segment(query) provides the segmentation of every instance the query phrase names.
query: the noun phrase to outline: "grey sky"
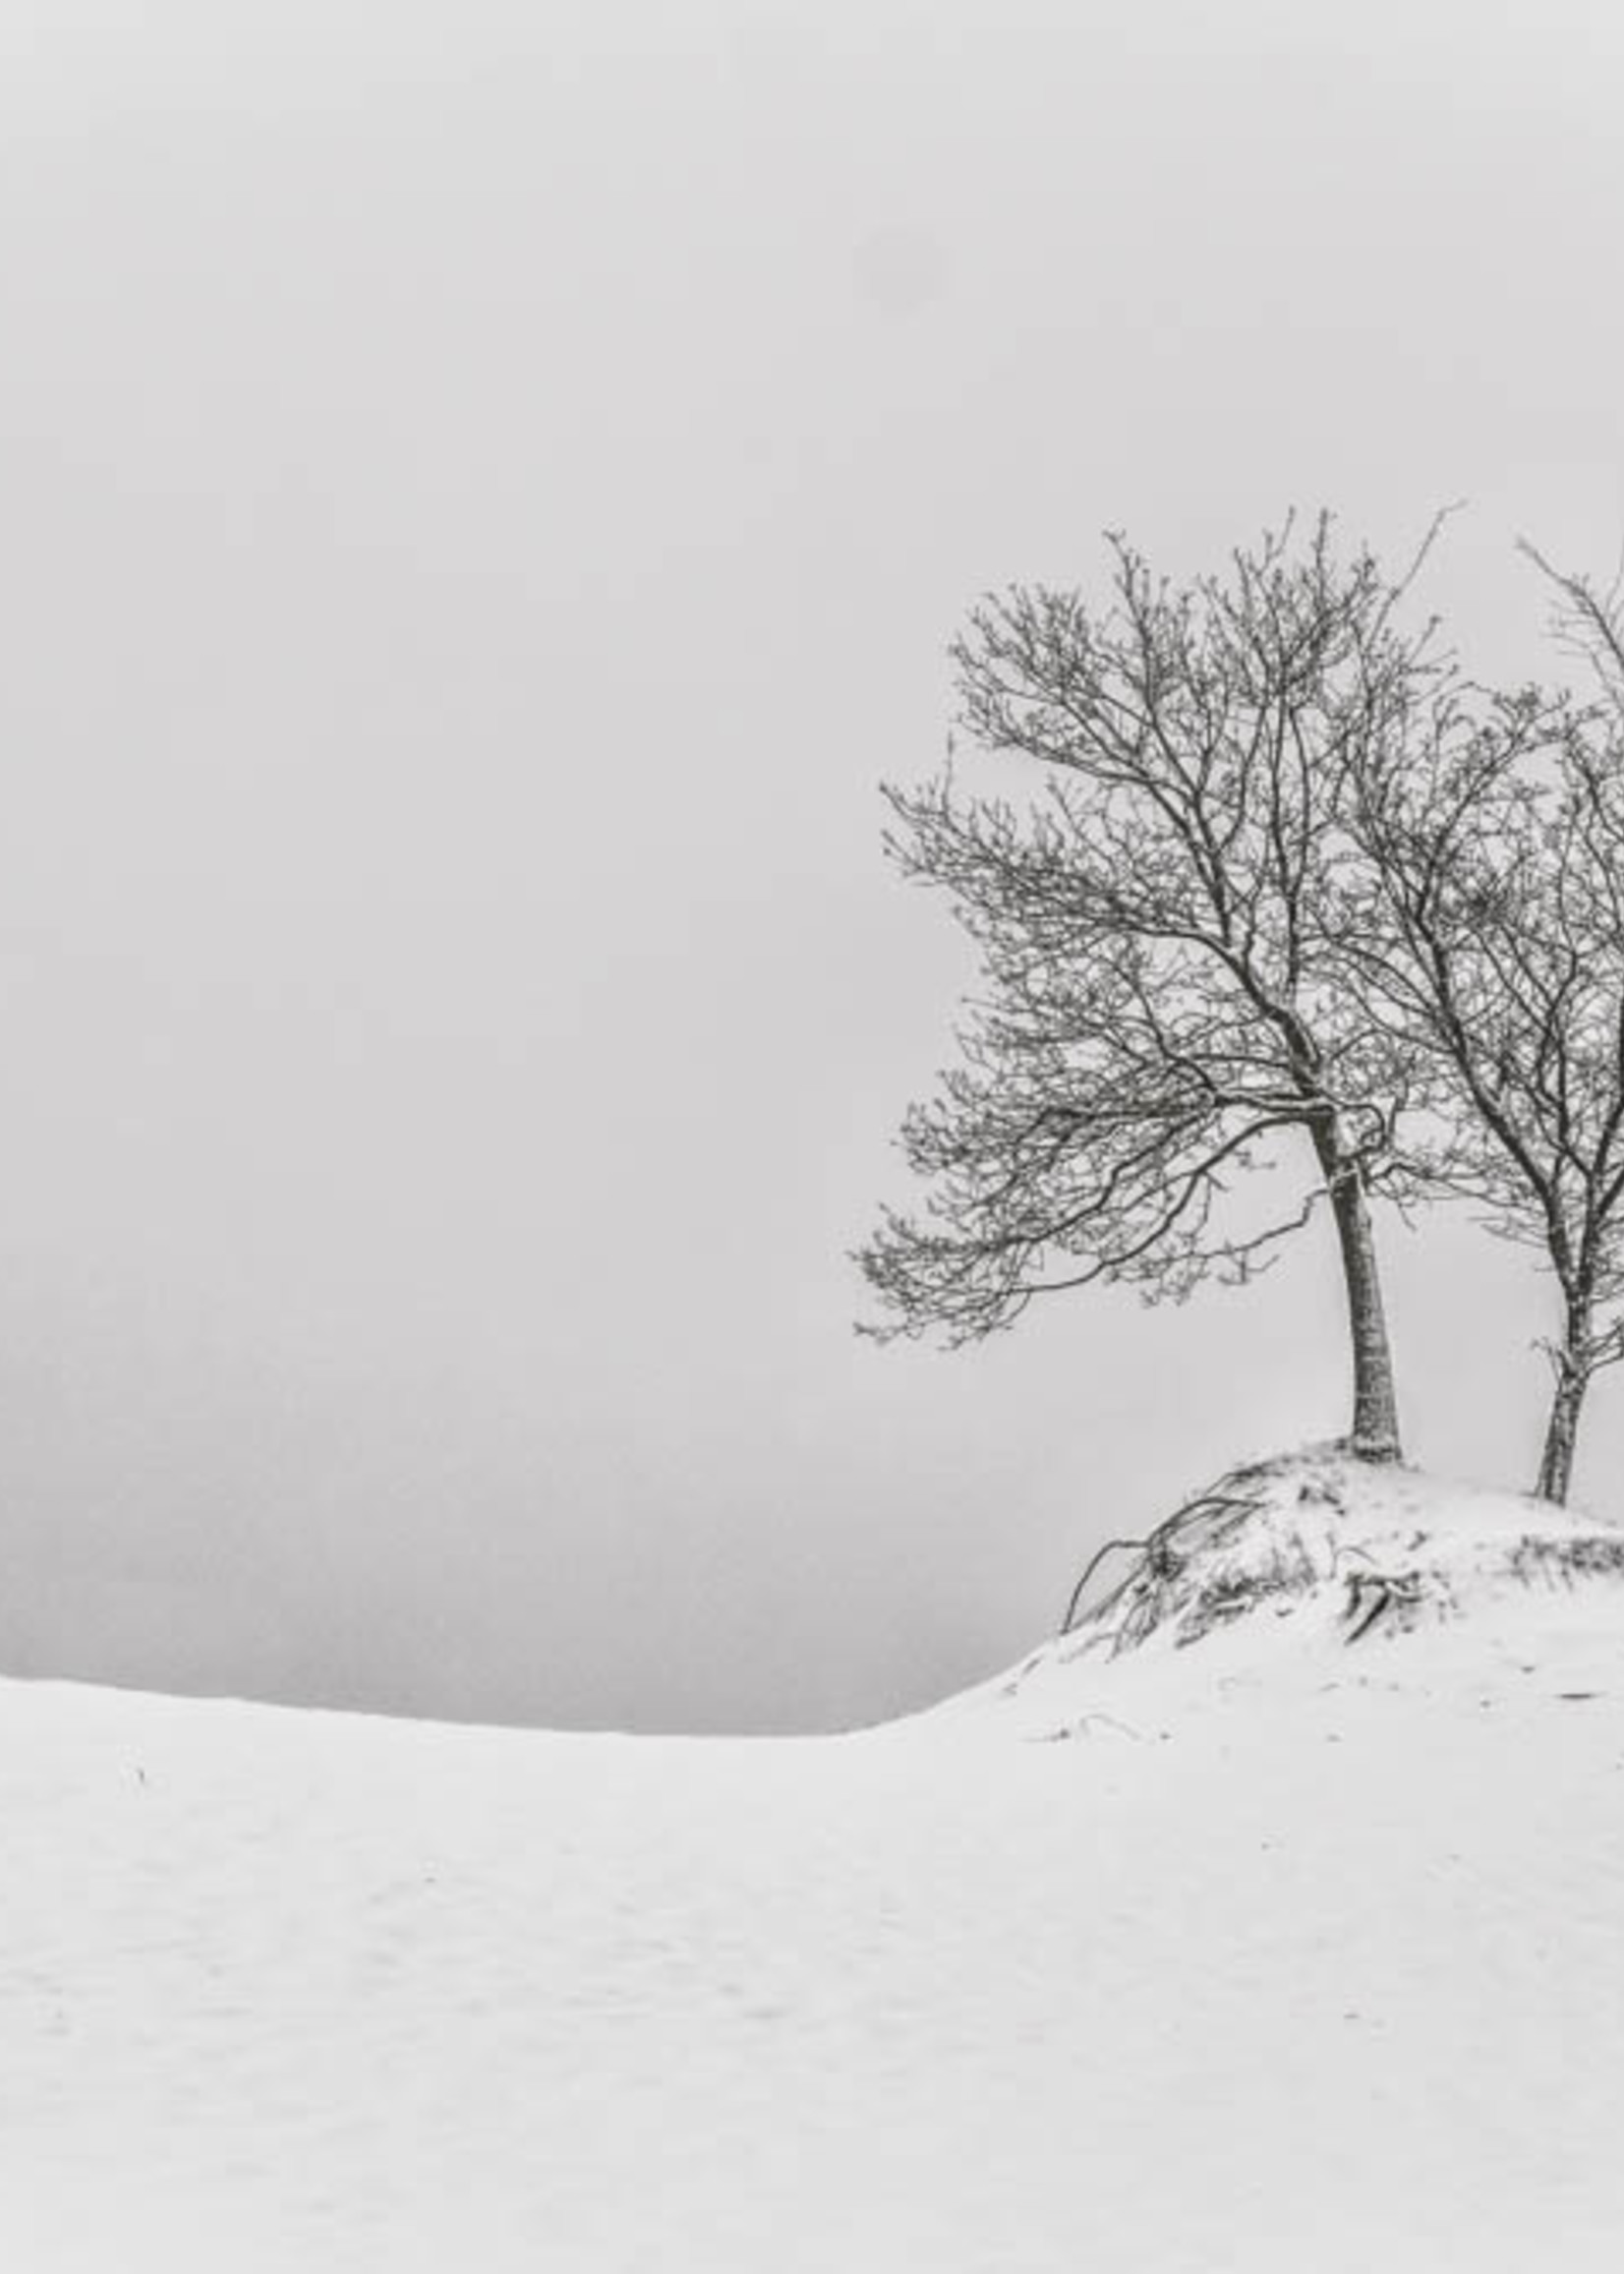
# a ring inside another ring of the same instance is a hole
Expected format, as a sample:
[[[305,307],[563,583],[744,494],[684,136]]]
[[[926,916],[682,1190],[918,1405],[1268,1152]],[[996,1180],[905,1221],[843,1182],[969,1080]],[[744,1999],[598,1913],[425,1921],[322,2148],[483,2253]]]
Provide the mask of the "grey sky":
[[[1564,561],[1608,567],[1624,535],[1624,312],[1616,287],[1624,30],[1608,6],[924,5],[268,5],[0,3],[4,721],[0,1017],[9,1079],[0,1171],[0,1666],[559,1722],[803,1727],[892,1712],[992,1669],[1052,1622],[1092,1541],[1146,1520],[1230,1459],[1342,1426],[1336,1286],[1309,1248],[1255,1293],[1146,1314],[1128,1297],[1075,1298],[980,1353],[875,1350],[850,1335],[861,1293],[844,1256],[902,1175],[889,1145],[901,1109],[941,1063],[964,962],[942,909],[892,881],[879,855],[877,780],[933,766],[948,723],[947,640],[977,592],[1010,578],[1096,579],[1101,528],[1120,524],[1176,571],[1321,500],[1396,555],[1440,502],[1469,498],[1428,590],[1485,671],[1537,666],[1538,596],[1510,550],[1525,529]],[[1414,1451],[1444,1466],[1521,1483],[1537,1451],[1538,1290],[1478,1234],[1387,1237]],[[1580,1487],[1599,1503],[1624,1444],[1624,1394],[1604,1385]]]

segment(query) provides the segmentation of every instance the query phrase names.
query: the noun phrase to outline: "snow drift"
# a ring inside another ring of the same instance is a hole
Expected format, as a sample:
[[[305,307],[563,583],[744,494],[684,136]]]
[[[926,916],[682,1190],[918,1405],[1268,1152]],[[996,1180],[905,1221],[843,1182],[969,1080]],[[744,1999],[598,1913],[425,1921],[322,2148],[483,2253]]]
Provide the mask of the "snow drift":
[[[1113,2274],[1612,2267],[1623,2238],[1624,1602],[1619,1532],[1553,1511],[1314,1455],[1242,1472],[1096,1573],[1073,1629],[1012,1672],[925,1716],[844,1739],[677,1741],[454,1728],[38,1685],[0,1685],[0,2262],[25,2274],[457,2269],[809,2274]]]

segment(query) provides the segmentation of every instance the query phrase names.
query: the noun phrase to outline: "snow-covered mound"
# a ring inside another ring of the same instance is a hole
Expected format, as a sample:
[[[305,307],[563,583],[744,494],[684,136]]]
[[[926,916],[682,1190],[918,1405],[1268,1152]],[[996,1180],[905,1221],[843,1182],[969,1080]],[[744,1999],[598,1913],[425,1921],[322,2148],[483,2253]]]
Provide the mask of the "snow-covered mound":
[[[1289,1678],[1305,1664],[1331,1676],[1378,1660],[1386,1679],[1429,1683],[1443,1665],[1512,1663],[1534,1635],[1562,1635],[1568,1653],[1588,1634],[1608,1656],[1624,1646],[1624,1529],[1528,1497],[1451,1484],[1400,1467],[1371,1467],[1325,1446],[1234,1470],[1136,1540],[1112,1542],[1094,1557],[1073,1599],[1064,1633],[1009,1674],[950,1705],[1015,1703],[1023,1729],[1057,1710],[1152,1682],[1164,1694],[1203,1691],[1215,1680]],[[1163,1661],[1201,1644],[1194,1685],[1169,1674]],[[1425,1636],[1432,1649],[1388,1655],[1401,1638]]]
[[[0,2268],[29,2274],[1500,2274],[1611,2272],[1623,2245],[1624,1603],[1610,1530],[1318,1457],[1230,1480],[1247,1510],[1206,1510],[1166,1527],[1152,1566],[1096,1573],[1093,1611],[1017,1672],[913,1720],[844,1739],[695,1741],[496,1732],[0,1681]]]

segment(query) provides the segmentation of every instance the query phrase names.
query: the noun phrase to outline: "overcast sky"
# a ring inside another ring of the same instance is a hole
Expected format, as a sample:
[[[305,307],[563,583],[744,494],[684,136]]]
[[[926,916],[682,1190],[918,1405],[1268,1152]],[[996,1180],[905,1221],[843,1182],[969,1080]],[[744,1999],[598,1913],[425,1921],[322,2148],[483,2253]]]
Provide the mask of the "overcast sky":
[[[993,1670],[1051,1626],[1092,1543],[1144,1525],[1229,1461],[1344,1426],[1343,1356],[1331,1256],[1312,1241],[1263,1288],[1145,1313],[1129,1295],[1082,1295],[963,1355],[858,1343],[851,1249],[905,1185],[894,1129],[943,1062],[966,962],[944,909],[886,870],[877,785],[937,764],[951,708],[945,645],[978,592],[1013,578],[1098,584],[1109,525],[1181,573],[1322,501],[1396,557],[1442,502],[1467,498],[1427,591],[1484,671],[1537,666],[1539,599],[1511,545],[1526,530],[1565,563],[1609,568],[1624,538],[1624,299],[1617,290],[1624,25],[1608,5],[1148,5],[1145,0],[643,0],[0,1],[4,827],[0,831],[0,1667],[570,1725],[815,1727],[895,1712]],[[1442,1467],[1521,1484],[1537,1457],[1541,1288],[1481,1234],[1386,1232],[1412,1450]],[[1583,1454],[1580,1494],[1623,1513],[1624,1389],[1604,1383]]]

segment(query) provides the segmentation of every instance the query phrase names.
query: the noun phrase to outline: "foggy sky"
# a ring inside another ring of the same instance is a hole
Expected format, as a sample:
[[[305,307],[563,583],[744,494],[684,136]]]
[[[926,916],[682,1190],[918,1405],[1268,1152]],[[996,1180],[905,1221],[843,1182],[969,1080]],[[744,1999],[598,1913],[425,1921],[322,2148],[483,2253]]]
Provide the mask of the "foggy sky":
[[[1259,1289],[1146,1313],[1130,1295],[1080,1295],[968,1354],[859,1344],[850,1250],[907,1184],[892,1137],[940,1065],[968,967],[945,910],[887,872],[877,784],[934,767],[950,717],[946,643],[980,591],[1014,578],[1100,584],[1102,529],[1121,526],[1175,573],[1322,502],[1396,558],[1442,503],[1466,498],[1426,589],[1482,671],[1540,669],[1540,596],[1511,547],[1524,530],[1565,564],[1610,569],[1624,535],[1624,315],[1616,285],[1624,30],[1606,6],[1025,5],[1010,0],[660,5],[0,3],[5,829],[0,830],[0,1667],[565,1725],[811,1727],[879,1717],[992,1671],[1051,1627],[1092,1544],[1144,1525],[1229,1461],[1342,1428],[1344,1363],[1332,1257],[1311,1240]],[[1383,1225],[1412,1452],[1448,1470],[1524,1484],[1537,1458],[1542,1288],[1469,1225],[1411,1238]],[[1604,1382],[1581,1458],[1580,1496],[1623,1512],[1624,1391]]]

